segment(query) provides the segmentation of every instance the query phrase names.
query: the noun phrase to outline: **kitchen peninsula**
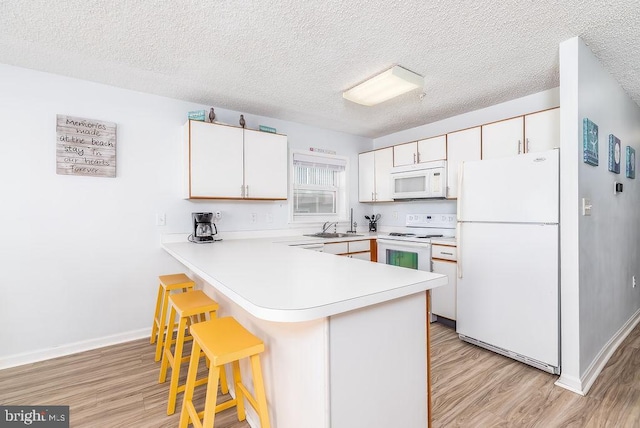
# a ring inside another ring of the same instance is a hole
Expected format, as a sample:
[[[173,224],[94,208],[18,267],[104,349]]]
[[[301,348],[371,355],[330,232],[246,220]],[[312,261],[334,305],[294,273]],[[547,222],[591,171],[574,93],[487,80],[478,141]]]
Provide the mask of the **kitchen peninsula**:
[[[429,420],[427,408],[427,383],[426,290],[447,284],[446,276],[296,248],[272,238],[227,240],[207,245],[198,245],[186,242],[163,244],[163,248],[185,266],[203,290],[220,303],[220,316],[232,316],[266,343],[262,362],[271,422],[279,428],[349,428],[362,425],[369,428],[394,426],[426,427]],[[248,420],[252,426],[258,426],[256,415],[248,408]],[[243,373],[249,376],[248,367],[242,366]]]

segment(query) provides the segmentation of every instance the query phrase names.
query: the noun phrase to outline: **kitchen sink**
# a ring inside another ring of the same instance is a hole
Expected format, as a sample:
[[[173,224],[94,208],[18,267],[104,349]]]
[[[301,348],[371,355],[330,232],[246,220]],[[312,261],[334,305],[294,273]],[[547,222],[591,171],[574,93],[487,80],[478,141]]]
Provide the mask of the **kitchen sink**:
[[[305,236],[323,238],[338,238],[349,237],[353,237],[364,236],[362,235],[355,234],[351,233],[328,233],[326,232],[324,233],[307,234],[303,236]]]

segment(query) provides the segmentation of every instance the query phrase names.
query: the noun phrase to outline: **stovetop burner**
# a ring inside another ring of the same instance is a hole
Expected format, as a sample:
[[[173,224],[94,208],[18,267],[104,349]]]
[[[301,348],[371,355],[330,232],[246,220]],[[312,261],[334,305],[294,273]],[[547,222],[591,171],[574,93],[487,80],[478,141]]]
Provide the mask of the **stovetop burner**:
[[[443,235],[441,234],[415,235],[417,234],[414,233],[391,232],[387,235],[390,237],[404,238],[423,239],[435,238],[439,237],[443,237]]]

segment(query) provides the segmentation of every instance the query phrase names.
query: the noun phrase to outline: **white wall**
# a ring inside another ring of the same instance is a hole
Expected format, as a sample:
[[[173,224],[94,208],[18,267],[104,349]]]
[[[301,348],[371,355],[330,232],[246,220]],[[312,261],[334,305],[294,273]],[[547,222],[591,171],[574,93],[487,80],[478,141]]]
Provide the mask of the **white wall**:
[[[577,37],[562,43],[560,47],[561,74],[562,132],[561,234],[562,252],[562,375],[560,381],[583,392],[588,390],[608,356],[638,318],[640,306],[640,287],[632,288],[632,275],[639,276],[640,238],[637,210],[640,205],[640,190],[637,179],[625,178],[624,164],[626,156],[622,156],[621,171],[619,175],[608,171],[608,134],[613,134],[621,140],[623,148],[628,145],[640,151],[640,109],[602,66],[587,46]],[[599,145],[599,166],[595,167],[582,162],[582,120],[588,118],[598,125]],[[593,207],[591,216],[581,216],[581,198],[590,198]],[[613,194],[613,181],[624,183],[624,193],[617,195]]]
[[[0,64],[0,128],[2,132],[2,166],[0,174],[3,201],[0,210],[0,256],[2,271],[0,310],[0,367],[53,356],[149,334],[159,274],[181,271],[182,267],[159,248],[162,233],[189,232],[191,211],[220,210],[224,216],[219,226],[222,231],[288,228],[287,202],[196,202],[181,199],[181,129],[188,111],[210,107]],[[117,178],[102,178],[56,175],[56,113],[108,121],[117,123]],[[357,153],[371,148],[372,140],[284,121],[245,115],[249,129],[262,124],[274,127],[281,133],[287,134],[290,148],[302,149],[317,147],[335,150],[338,154],[350,157],[352,201],[357,201]],[[218,121],[236,124],[240,113],[216,108]],[[155,227],[155,213],[167,213],[167,227]],[[251,212],[258,213],[258,223],[250,224]],[[267,212],[273,213],[273,223],[266,223]]]
[[[432,123],[405,130],[374,139],[374,148],[381,148],[440,135],[533,112],[547,109],[559,106],[559,87],[513,100]],[[417,213],[456,213],[456,201],[435,200],[433,201],[415,201],[367,204],[370,213],[381,213],[380,227],[404,227],[406,214]]]

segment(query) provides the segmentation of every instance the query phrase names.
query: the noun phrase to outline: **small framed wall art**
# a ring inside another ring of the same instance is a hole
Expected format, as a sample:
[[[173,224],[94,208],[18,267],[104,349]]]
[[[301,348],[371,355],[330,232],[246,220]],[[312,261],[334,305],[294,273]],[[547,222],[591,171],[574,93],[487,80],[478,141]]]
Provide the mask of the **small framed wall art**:
[[[626,177],[631,179],[635,179],[635,149],[627,145],[626,150]]]
[[[608,166],[608,170],[614,173],[618,174],[620,173],[621,151],[621,143],[619,139],[612,134],[609,134],[609,147]]]
[[[583,162],[597,167],[599,163],[598,146],[598,126],[593,122],[587,118],[583,118]]]

